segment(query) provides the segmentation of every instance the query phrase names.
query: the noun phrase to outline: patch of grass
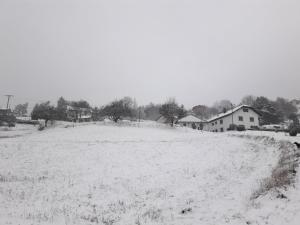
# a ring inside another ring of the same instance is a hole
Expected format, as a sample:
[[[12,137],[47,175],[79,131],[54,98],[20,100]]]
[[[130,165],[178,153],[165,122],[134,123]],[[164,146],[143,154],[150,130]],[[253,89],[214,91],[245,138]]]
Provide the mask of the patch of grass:
[[[46,180],[47,178],[46,176],[42,176],[35,178],[26,176],[22,177],[20,177],[10,174],[5,175],[1,174],[0,175],[0,182],[4,182],[2,183],[9,182],[30,182],[34,183],[35,181],[39,181]]]
[[[274,169],[272,171],[271,176],[262,180],[261,184],[259,189],[254,192],[251,197],[252,200],[257,198],[262,195],[273,189],[285,189],[289,186],[293,185],[295,183],[295,179],[297,171],[299,164],[299,150],[292,144],[288,142],[281,141],[279,144],[279,149],[281,152],[278,162]]]
[[[157,222],[162,221],[162,210],[160,209],[155,208],[151,208],[146,211],[146,212],[142,214],[142,216],[146,221],[149,220],[154,222],[155,221]]]

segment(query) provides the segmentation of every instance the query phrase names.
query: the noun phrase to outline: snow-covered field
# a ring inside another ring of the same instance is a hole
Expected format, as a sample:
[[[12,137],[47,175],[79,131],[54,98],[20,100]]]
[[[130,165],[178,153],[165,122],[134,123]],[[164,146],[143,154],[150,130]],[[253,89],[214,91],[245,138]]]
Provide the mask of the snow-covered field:
[[[4,138],[12,138],[19,137],[25,135],[27,135],[33,133],[37,130],[37,126],[35,126],[29,125],[31,126],[25,125],[17,124],[17,127],[0,127],[0,140]]]
[[[271,193],[254,200],[250,200],[251,195],[260,187],[260,181],[271,174],[272,168],[276,165],[280,153],[275,145],[269,145],[247,138],[235,137],[228,133],[210,133],[197,131],[186,128],[169,128],[149,123],[116,126],[109,123],[98,123],[66,128],[62,126],[39,132],[29,126],[17,127],[12,130],[0,130],[0,224],[25,225],[34,224],[65,224],[69,225],[86,224],[122,225],[165,224],[175,225],[264,224],[280,225],[287,224],[298,224],[300,216],[299,178],[295,188],[291,187],[283,192],[289,199],[279,199]]]

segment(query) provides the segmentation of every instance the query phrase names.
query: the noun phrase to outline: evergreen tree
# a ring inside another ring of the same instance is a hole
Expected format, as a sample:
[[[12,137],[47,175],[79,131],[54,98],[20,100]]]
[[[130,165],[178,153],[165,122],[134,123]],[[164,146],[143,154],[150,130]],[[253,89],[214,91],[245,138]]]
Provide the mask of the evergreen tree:
[[[283,122],[283,117],[281,113],[276,109],[275,103],[271,101],[265,97],[261,96],[256,99],[253,105],[253,107],[257,109],[261,114],[261,121],[260,121],[262,125],[267,124],[277,124],[281,122]]]
[[[43,119],[45,120],[45,125],[47,128],[47,124],[49,120],[53,120],[56,119],[57,115],[57,113],[55,107],[50,105],[50,101],[48,101],[40,104],[36,104],[31,114],[31,118],[34,120]]]
[[[57,114],[57,119],[60,120],[67,120],[67,107],[69,103],[62,97],[61,96],[57,102],[57,108],[56,106]]]

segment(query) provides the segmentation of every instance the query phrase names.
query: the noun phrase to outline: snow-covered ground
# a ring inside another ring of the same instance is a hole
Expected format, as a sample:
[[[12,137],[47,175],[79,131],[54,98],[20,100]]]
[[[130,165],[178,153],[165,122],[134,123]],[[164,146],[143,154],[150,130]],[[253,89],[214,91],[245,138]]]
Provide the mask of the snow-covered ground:
[[[19,124],[14,130],[6,131],[0,129],[0,136],[6,137],[9,132],[20,134],[12,138],[0,138],[0,224],[20,224],[24,225],[35,224],[65,224],[69,225],[86,224],[124,225],[163,224],[185,225],[254,224],[298,224],[300,204],[299,197],[295,197],[299,191],[299,185],[284,192],[288,199],[279,199],[269,194],[254,201],[250,200],[251,195],[260,187],[260,181],[271,174],[272,169],[276,164],[280,153],[276,147],[247,138],[235,137],[228,133],[212,133],[196,131],[186,128],[170,128],[152,123],[114,125],[105,123],[85,124],[73,127],[72,124],[52,128],[39,132],[32,128],[20,130]]]
[[[0,127],[0,139],[9,138],[13,138],[34,133],[37,129],[37,126],[30,125],[16,124],[16,127]]]
[[[283,132],[265,131],[245,131],[247,132],[242,132],[247,135],[258,136],[265,136],[272,137],[277,140],[283,140],[293,142],[299,142],[300,144],[300,134],[294,137],[291,136],[287,133]]]

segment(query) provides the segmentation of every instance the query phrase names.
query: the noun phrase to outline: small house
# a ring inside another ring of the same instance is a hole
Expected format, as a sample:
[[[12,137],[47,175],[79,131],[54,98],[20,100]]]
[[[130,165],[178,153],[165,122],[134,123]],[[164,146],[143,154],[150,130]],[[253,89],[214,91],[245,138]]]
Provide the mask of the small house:
[[[182,126],[187,127],[189,127],[195,129],[202,130],[203,128],[203,121],[197,117],[193,115],[188,115],[184,117],[180,119],[179,119],[177,123]]]
[[[70,106],[68,106],[67,109],[67,116],[68,120],[76,122],[88,122],[92,121],[92,113],[91,109],[87,108],[82,108]]]

